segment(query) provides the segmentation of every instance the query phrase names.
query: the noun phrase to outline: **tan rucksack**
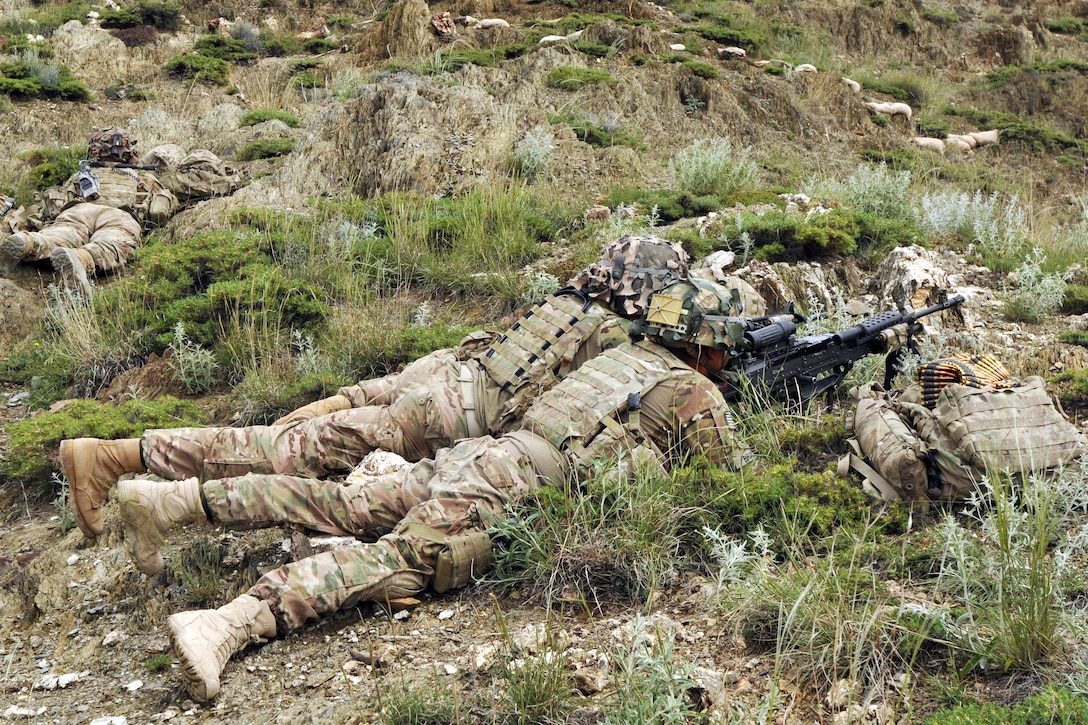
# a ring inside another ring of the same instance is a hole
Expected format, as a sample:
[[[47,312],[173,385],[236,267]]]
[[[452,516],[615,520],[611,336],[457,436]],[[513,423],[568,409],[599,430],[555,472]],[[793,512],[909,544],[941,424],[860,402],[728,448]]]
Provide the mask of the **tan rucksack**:
[[[1088,443],[1084,435],[1067,420],[1039,377],[1030,377],[1019,383],[1000,389],[953,384],[941,388],[932,411],[921,404],[923,393],[919,386],[912,386],[896,397],[871,384],[851,391],[858,404],[849,422],[857,455],[846,458],[839,469],[852,468],[864,474],[869,491],[886,500],[956,500],[966,498],[985,475],[1001,472],[1018,478],[1051,470],[1081,457]],[[924,495],[920,495],[918,482],[921,476],[920,462],[925,469]],[[870,469],[857,459],[859,455],[873,465]]]

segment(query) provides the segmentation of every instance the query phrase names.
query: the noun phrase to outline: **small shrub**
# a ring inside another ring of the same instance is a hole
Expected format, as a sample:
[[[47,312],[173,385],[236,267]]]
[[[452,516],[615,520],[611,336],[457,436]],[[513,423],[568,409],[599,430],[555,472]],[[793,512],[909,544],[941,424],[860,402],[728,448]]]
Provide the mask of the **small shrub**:
[[[304,52],[314,55],[321,54],[336,50],[340,47],[336,41],[325,38],[313,38],[303,40],[302,44],[302,48]]]
[[[148,101],[155,100],[156,96],[155,92],[150,89],[138,88],[133,88],[128,95],[129,100],[136,101]]]
[[[1017,705],[1003,705],[995,703],[976,703],[943,709],[927,717],[923,725],[1032,725],[1046,723],[1058,725],[1079,725],[1088,721],[1088,705],[1082,693],[1075,693],[1055,685],[1051,685]]]
[[[1046,23],[1047,29],[1055,33],[1075,35],[1085,31],[1085,24],[1083,19],[1074,17],[1067,17],[1048,21]]]
[[[837,198],[863,213],[875,214],[896,218],[906,217],[909,212],[907,200],[912,178],[911,171],[891,171],[884,164],[879,165],[859,165],[851,175],[842,181],[826,181],[810,180],[805,190],[808,195],[815,198],[829,197]]]
[[[248,50],[243,41],[230,37],[226,37],[216,34],[202,36],[196,41],[195,48],[196,52],[203,56],[214,58],[227,62],[238,62],[252,60],[258,57],[256,53]]]
[[[1037,246],[1016,271],[1016,288],[1005,298],[1004,313],[1009,319],[1026,322],[1038,322],[1061,305],[1069,275],[1044,274],[1042,268],[1046,259],[1046,253]]]
[[[703,196],[711,194],[724,195],[738,189],[750,186],[755,179],[756,167],[747,148],[734,149],[730,140],[724,136],[711,139],[699,139],[675,155],[669,163],[669,167],[679,187],[697,196]]]
[[[577,41],[570,43],[570,47],[577,51],[591,56],[597,58],[606,58],[614,56],[618,51],[615,47],[587,41]]]
[[[296,54],[301,52],[302,48],[301,44],[298,39],[288,35],[269,34],[267,35],[262,35],[258,42],[260,55],[278,57]]]
[[[554,148],[554,135],[542,126],[538,125],[532,129],[516,144],[511,156],[511,165],[516,173],[526,178],[535,178],[546,166]]]
[[[566,90],[576,90],[585,86],[602,84],[609,85],[615,85],[616,81],[608,71],[597,69],[566,66],[559,66],[550,71],[546,79],[547,85]]]
[[[700,25],[688,29],[716,43],[741,47],[751,52],[758,52],[767,41],[766,35],[756,30],[735,28],[724,25]]]
[[[87,157],[87,148],[84,144],[79,146],[36,149],[21,155],[22,160],[31,166],[28,176],[28,184],[34,190],[41,190],[48,187],[62,184],[78,170],[79,161]]]
[[[905,35],[915,34],[916,28],[912,19],[906,15],[900,15],[893,20],[893,24],[896,30]]]
[[[949,9],[939,8],[928,8],[922,12],[923,19],[942,28],[949,28],[956,24],[960,21],[959,16],[953,11]]]
[[[174,330],[174,338],[169,347],[173,354],[170,360],[170,366],[176,378],[180,381],[188,394],[199,394],[211,390],[218,382],[217,374],[218,366],[213,352],[194,343],[186,336],[183,322],[177,321]]]
[[[714,66],[706,62],[693,59],[683,59],[680,64],[692,71],[692,73],[699,77],[710,80],[718,80],[721,76],[720,71]]]
[[[267,139],[250,142],[238,150],[238,158],[246,161],[278,157],[291,153],[294,149],[296,142],[292,139]]]
[[[300,128],[300,123],[297,117],[292,114],[287,112],[264,109],[259,109],[246,112],[239,121],[239,127],[243,127],[252,126],[270,120],[279,120],[291,128]]]
[[[1082,347],[1088,347],[1088,331],[1080,330],[1067,330],[1059,333],[1058,338],[1061,342]]]
[[[942,119],[924,117],[920,117],[915,120],[918,135],[942,139],[946,138],[950,130],[950,124]]]
[[[869,78],[863,78],[860,82],[864,89],[877,93],[890,95],[898,101],[909,102],[910,98],[910,94],[908,90],[898,85]]]
[[[229,70],[229,63],[221,59],[199,54],[193,54],[182,56],[175,56],[168,61],[165,67],[168,72],[177,77],[207,84],[226,86],[228,83],[227,74]]]

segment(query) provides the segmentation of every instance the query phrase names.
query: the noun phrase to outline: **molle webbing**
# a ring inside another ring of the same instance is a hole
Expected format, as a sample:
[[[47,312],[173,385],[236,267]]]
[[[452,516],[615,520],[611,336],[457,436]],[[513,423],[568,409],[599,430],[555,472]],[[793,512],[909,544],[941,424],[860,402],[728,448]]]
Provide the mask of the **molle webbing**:
[[[117,208],[130,214],[139,221],[143,221],[146,216],[150,200],[162,187],[153,175],[129,169],[102,168],[95,170],[101,185],[100,196],[92,203]],[[78,195],[78,189],[69,183],[72,190],[68,193]]]
[[[541,395],[526,414],[526,426],[558,448],[565,450],[590,449],[590,442],[604,427],[619,435],[617,416],[627,409],[630,394],[643,396],[658,384],[673,375],[673,370],[682,365],[641,346],[620,346],[590,360],[565,378],[563,384]]]
[[[565,368],[586,338],[600,325],[602,318],[600,308],[586,306],[581,298],[573,294],[553,294],[538,303],[483,353],[479,357],[480,362],[491,378],[506,390],[512,392],[527,384],[538,383],[552,376],[560,377],[566,373]]]

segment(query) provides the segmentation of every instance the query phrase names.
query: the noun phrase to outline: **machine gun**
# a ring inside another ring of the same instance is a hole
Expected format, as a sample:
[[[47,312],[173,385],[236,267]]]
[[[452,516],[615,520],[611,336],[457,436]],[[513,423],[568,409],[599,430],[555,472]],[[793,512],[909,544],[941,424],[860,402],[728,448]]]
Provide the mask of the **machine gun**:
[[[773,398],[794,402],[801,402],[836,388],[857,361],[871,354],[888,353],[885,374],[885,387],[890,387],[901,357],[907,349],[915,349],[912,336],[922,328],[918,320],[929,315],[961,305],[966,300],[961,294],[951,298],[941,289],[939,303],[923,309],[909,312],[885,311],[864,319],[858,324],[838,332],[813,336],[795,337],[797,323],[805,319],[796,315],[774,315],[745,321],[743,335],[730,361],[716,376],[726,400],[738,397],[744,383],[749,382],[768,391]],[[906,344],[900,336],[905,324]]]

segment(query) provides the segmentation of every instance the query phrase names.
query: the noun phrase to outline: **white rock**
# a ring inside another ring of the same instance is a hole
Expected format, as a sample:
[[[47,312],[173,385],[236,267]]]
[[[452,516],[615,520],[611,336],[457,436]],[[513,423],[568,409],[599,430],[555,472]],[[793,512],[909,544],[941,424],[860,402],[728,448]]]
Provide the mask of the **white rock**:
[[[548,35],[543,37],[538,41],[538,45],[543,46],[547,46],[565,42],[567,41],[567,37],[559,35]]]
[[[360,483],[371,477],[394,472],[413,465],[402,457],[394,453],[382,450],[375,450],[365,456],[356,468],[346,477],[346,483]]]
[[[135,680],[124,686],[128,691],[133,692],[143,687],[144,683],[140,680]]]
[[[453,617],[455,613],[453,610],[448,609],[444,610],[438,614],[438,620],[445,620],[449,619]]]
[[[43,675],[34,685],[35,688],[51,690],[56,689],[64,689],[70,684],[79,680],[89,675],[89,670],[78,673],[68,673],[60,675],[50,674]]]
[[[827,704],[833,710],[841,710],[847,707],[850,703],[856,699],[855,693],[856,683],[846,679],[840,679],[833,684],[826,697]]]
[[[807,63],[803,63],[794,67],[794,72],[807,73],[817,73],[817,69],[814,65]]]
[[[446,675],[452,676],[458,672],[458,668],[451,664],[447,663],[443,665],[443,670]]]
[[[669,49],[673,51],[685,51],[687,47],[683,44],[676,43],[678,44],[670,44]]]
[[[76,554],[72,554],[67,558],[66,562],[68,566],[72,566],[78,562],[80,557]]]
[[[405,620],[410,616],[410,612],[407,610],[397,611],[393,616],[393,620]]]
[[[45,713],[46,707],[43,706],[36,709],[19,707],[13,705],[3,712],[5,718],[11,719],[24,718],[29,718],[39,716]]]
[[[106,635],[102,643],[104,647],[111,647],[128,639],[128,635],[124,631],[118,630],[113,630]]]
[[[510,24],[506,20],[498,18],[491,18],[487,19],[483,19],[478,22],[475,27],[479,29],[486,29],[496,27],[505,28],[509,28]]]

